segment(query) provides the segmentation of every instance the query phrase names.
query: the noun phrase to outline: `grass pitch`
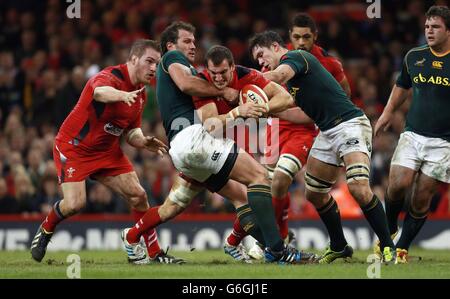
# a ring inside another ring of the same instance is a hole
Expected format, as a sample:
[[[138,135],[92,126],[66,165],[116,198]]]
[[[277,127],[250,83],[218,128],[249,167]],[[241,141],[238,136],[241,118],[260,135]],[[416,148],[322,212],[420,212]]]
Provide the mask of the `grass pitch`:
[[[353,258],[348,262],[338,260],[329,265],[293,265],[283,266],[271,264],[265,264],[256,260],[253,264],[243,264],[236,262],[219,250],[210,251],[172,252],[172,254],[186,259],[189,263],[182,265],[168,265],[154,264],[137,266],[128,264],[124,251],[85,251],[77,252],[81,260],[81,278],[150,278],[165,279],[169,278],[188,279],[215,279],[219,278],[240,279],[259,279],[263,278],[278,279],[327,278],[355,278],[362,279],[367,278],[368,267],[372,265],[366,262],[369,251],[356,251]],[[29,252],[15,252],[1,251],[0,256],[0,278],[67,278],[66,272],[68,267],[71,263],[66,261],[67,256],[75,252],[49,252],[41,263],[33,262]],[[409,264],[403,265],[380,265],[380,278],[450,278],[450,251],[432,251],[413,248],[410,252],[412,256]]]

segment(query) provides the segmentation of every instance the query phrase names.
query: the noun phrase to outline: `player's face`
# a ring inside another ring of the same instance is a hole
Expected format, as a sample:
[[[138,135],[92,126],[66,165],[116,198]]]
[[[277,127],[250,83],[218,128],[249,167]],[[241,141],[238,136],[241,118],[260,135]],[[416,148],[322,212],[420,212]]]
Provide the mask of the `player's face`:
[[[207,65],[207,70],[211,78],[213,83],[218,89],[222,89],[228,86],[229,84],[232,80],[235,67],[234,65],[230,65],[228,61],[225,59],[218,65],[214,65],[211,60],[208,60]]]
[[[175,43],[175,48],[183,53],[188,59],[191,63],[193,63],[195,59],[195,51],[196,47],[194,43],[195,43],[195,39],[193,33],[180,29],[178,33],[178,39],[176,45]]]
[[[450,37],[450,28],[446,29],[444,21],[441,17],[433,16],[426,20],[425,25],[425,34],[427,42],[430,47],[439,47],[447,42]]]
[[[290,32],[290,39],[294,49],[301,49],[310,52],[317,38],[317,35],[311,31],[312,30],[308,27],[300,27],[294,26]]]
[[[253,48],[252,52],[252,56],[254,60],[258,62],[259,66],[266,69],[273,70],[278,66],[279,62],[273,46],[269,48],[257,45]]]
[[[159,52],[151,48],[147,48],[143,55],[137,60],[136,65],[136,76],[139,83],[148,83],[155,75],[157,66],[160,60],[161,56]]]

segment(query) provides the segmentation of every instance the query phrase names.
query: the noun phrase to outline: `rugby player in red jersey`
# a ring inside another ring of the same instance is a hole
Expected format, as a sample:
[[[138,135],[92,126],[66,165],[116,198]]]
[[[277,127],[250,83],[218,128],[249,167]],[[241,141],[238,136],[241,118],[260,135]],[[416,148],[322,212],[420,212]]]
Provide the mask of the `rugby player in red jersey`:
[[[343,69],[341,62],[336,57],[332,56],[322,48],[316,44],[318,36],[318,29],[312,17],[305,13],[300,13],[295,15],[289,29],[289,35],[291,43],[287,48],[290,50],[301,49],[309,52],[314,55],[325,68],[330,72],[349,97],[351,94],[350,86]]]
[[[80,211],[86,205],[86,189],[85,180],[90,177],[107,186],[125,198],[131,206],[134,219],[139,220],[149,207],[147,196],[137,177],[132,165],[120,148],[120,139],[123,135],[128,143],[137,148],[143,148],[162,155],[167,152],[167,147],[155,137],[144,135],[140,127],[143,110],[147,100],[143,86],[154,77],[157,65],[161,57],[159,44],[151,40],[138,40],[132,45],[127,63],[106,68],[91,78],[87,83],[76,105],[62,125],[56,137],[53,152],[59,180],[63,193],[63,199],[57,202],[39,228],[32,242],[31,253],[34,260],[40,262],[45,255],[48,244],[58,223]],[[159,247],[155,230],[149,230],[143,234],[150,258],[156,261],[164,261],[178,262],[175,258],[166,255]],[[131,263],[147,263],[149,260],[143,247],[138,246],[131,252],[127,252]]]

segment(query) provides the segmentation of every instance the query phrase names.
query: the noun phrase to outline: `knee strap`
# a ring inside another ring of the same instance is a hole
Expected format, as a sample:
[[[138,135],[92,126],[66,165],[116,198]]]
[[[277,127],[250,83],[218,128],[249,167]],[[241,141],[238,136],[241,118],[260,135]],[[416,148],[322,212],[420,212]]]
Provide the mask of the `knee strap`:
[[[348,165],[346,168],[346,175],[347,183],[349,183],[360,180],[369,180],[370,174],[370,170],[368,166],[366,164],[362,163],[356,163],[354,164]]]
[[[315,177],[308,173],[305,173],[305,177],[306,189],[307,189],[313,192],[322,193],[326,193],[330,192],[331,188],[335,182],[328,182],[324,180]]]

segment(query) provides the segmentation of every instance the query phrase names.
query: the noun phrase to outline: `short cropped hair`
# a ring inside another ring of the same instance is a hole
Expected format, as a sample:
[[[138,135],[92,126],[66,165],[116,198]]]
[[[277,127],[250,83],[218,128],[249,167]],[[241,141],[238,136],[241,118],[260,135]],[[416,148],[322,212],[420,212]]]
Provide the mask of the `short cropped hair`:
[[[140,59],[144,53],[145,53],[146,49],[150,48],[155,50],[160,53],[161,51],[159,44],[156,41],[147,39],[139,39],[134,42],[130,50],[128,58],[129,62],[132,58],[132,56],[136,56]]]
[[[316,24],[314,20],[311,16],[306,13],[300,13],[296,15],[295,15],[290,25],[289,30],[292,31],[293,27],[303,27],[310,28],[310,29],[313,33],[317,33],[317,28]]]
[[[194,26],[188,23],[177,21],[168,26],[161,34],[161,38],[160,45],[162,50],[162,54],[164,54],[168,51],[167,47],[167,43],[172,42],[172,43],[176,43],[179,37],[179,30],[185,30],[192,33],[193,34],[195,34],[195,30],[196,30]]]
[[[256,46],[271,48],[269,47],[275,42],[277,42],[280,46],[285,47],[286,47],[284,42],[280,35],[277,32],[273,31],[265,31],[257,34],[252,37],[249,42],[249,49],[251,54],[253,50]]]
[[[222,63],[222,61],[226,59],[230,66],[234,64],[234,60],[232,52],[226,47],[221,45],[217,45],[212,47],[208,50],[208,51],[205,56],[205,63],[207,66],[209,59],[215,66]]]
[[[446,6],[431,6],[425,15],[426,19],[428,19],[432,17],[436,17],[437,16],[442,18],[446,27],[447,30],[450,30],[450,9]]]

